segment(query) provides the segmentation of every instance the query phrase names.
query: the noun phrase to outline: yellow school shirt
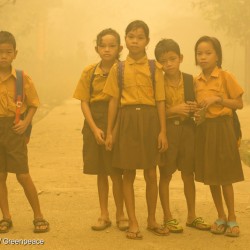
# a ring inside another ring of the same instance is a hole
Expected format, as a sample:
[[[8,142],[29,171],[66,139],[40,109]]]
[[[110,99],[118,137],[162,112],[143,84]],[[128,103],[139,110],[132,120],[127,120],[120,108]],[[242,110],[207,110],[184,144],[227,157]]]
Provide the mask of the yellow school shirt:
[[[107,75],[105,74],[104,73],[100,67],[100,64],[92,64],[84,69],[81,76],[74,93],[73,97],[82,101],[86,101],[92,103],[92,102],[107,101],[109,100],[109,96],[103,93],[103,89],[106,81],[107,79]],[[92,83],[92,92],[90,95],[90,84],[93,73],[95,76]]]
[[[5,78],[6,79],[0,80],[0,117],[11,117],[15,116],[16,108],[15,94],[16,84],[16,72],[14,68],[12,68],[10,75]],[[39,99],[36,90],[32,81],[30,77],[24,73],[23,78],[24,98],[23,103],[21,107],[21,113],[24,113],[27,109],[29,107],[38,107],[40,103],[39,104]]]
[[[164,78],[162,70],[162,67],[159,63],[155,62],[155,92],[152,83],[151,73],[150,70],[147,55],[137,61],[128,56],[125,62],[123,77],[123,81],[121,101],[121,106],[141,104],[155,106],[155,101],[165,101]],[[118,64],[115,64],[111,69],[103,91],[105,93],[109,95],[114,97],[119,98],[120,94],[118,83]]]
[[[233,75],[228,72],[216,67],[213,71],[210,78],[207,81],[202,72],[199,76],[195,78],[195,89],[196,97],[198,104],[205,98],[211,96],[216,96],[221,97],[224,99],[235,99],[241,96],[244,92],[243,90],[236,80]],[[228,115],[232,116],[232,110],[219,104],[213,104],[207,108],[206,117],[209,118],[214,118],[219,116]]]

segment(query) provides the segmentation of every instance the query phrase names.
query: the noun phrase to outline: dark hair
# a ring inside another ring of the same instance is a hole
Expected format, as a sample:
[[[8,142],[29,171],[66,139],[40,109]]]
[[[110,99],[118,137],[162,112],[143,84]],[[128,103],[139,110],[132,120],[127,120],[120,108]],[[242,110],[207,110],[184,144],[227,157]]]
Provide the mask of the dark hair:
[[[16,42],[15,38],[10,32],[6,31],[0,31],[0,44],[7,43],[13,45],[14,51],[16,48]]]
[[[207,36],[203,36],[199,38],[195,45],[195,61],[196,65],[198,64],[197,61],[197,49],[199,44],[203,42],[207,42],[211,43],[215,51],[218,58],[217,65],[220,69],[222,66],[222,50],[221,45],[218,39],[214,37]]]
[[[102,39],[103,36],[108,35],[113,35],[116,39],[119,46],[120,46],[121,42],[120,35],[114,30],[110,28],[108,28],[103,30],[97,35],[96,44],[98,47],[101,43]]]
[[[158,42],[155,48],[154,54],[155,52],[155,57],[158,61],[160,57],[163,53],[165,53],[171,51],[175,52],[179,57],[181,55],[180,50],[180,48],[177,42],[176,42],[172,39],[162,39],[162,40]]]
[[[143,29],[147,39],[149,39],[149,28],[147,24],[143,21],[139,20],[134,20],[136,21],[131,22],[127,27],[125,31],[125,35],[126,35],[131,31],[136,29],[141,28]]]

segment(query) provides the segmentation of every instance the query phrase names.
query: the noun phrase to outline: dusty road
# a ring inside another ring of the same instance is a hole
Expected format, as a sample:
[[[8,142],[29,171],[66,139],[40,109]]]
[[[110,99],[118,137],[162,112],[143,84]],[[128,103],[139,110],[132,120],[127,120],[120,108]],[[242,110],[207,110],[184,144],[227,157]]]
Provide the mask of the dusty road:
[[[30,171],[39,193],[42,208],[44,215],[49,221],[51,225],[51,231],[46,234],[33,234],[32,212],[24,196],[22,189],[17,183],[14,175],[9,175],[8,181],[10,205],[14,227],[8,234],[0,235],[1,241],[0,249],[20,249],[71,250],[103,250],[107,249],[114,250],[118,249],[125,250],[151,250],[176,249],[180,250],[229,249],[245,250],[250,246],[250,168],[244,165],[245,181],[234,185],[237,215],[241,230],[241,236],[237,239],[213,235],[208,232],[204,232],[185,227],[186,209],[182,183],[179,173],[175,173],[171,186],[171,205],[174,216],[180,220],[184,227],[184,234],[172,234],[167,237],[157,237],[146,230],[146,217],[145,186],[141,171],[138,171],[135,186],[137,214],[144,238],[141,242],[126,239],[124,233],[119,231],[115,225],[114,202],[110,195],[110,215],[113,225],[109,230],[102,232],[95,232],[90,229],[91,224],[97,219],[99,212],[95,176],[82,175],[82,161],[81,157],[82,139],[81,135],[82,117],[78,101],[69,100],[62,105],[53,109],[48,115],[34,126],[29,147]],[[216,217],[215,211],[208,188],[201,184],[197,183],[197,215],[202,216],[209,222],[213,222]],[[5,243],[17,239],[39,239],[44,241],[44,245],[5,245]],[[243,117],[243,129],[250,131],[249,124],[250,109],[239,114]],[[162,221],[162,212],[158,201],[157,212],[158,221]],[[244,136],[250,138],[250,133],[243,131]]]

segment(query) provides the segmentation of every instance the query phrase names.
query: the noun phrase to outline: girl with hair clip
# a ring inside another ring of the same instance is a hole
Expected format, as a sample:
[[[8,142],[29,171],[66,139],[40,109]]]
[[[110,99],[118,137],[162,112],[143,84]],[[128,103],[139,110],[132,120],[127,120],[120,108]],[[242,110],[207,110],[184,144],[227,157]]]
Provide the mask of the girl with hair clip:
[[[83,170],[85,174],[97,175],[97,182],[99,199],[101,214],[99,219],[92,227],[93,230],[101,231],[111,226],[111,222],[109,218],[108,205],[108,199],[109,187],[108,176],[111,177],[113,184],[113,194],[116,206],[116,222],[119,229],[123,231],[128,228],[128,220],[124,217],[123,204],[124,204],[122,186],[122,171],[120,171],[111,167],[111,152],[107,152],[105,149],[105,132],[107,128],[107,121],[109,97],[102,92],[110,70],[113,64],[118,61],[119,55],[122,49],[120,42],[120,35],[114,30],[109,28],[102,31],[97,35],[96,45],[95,49],[101,59],[99,63],[88,66],[84,69],[75,91],[74,98],[81,100],[81,108],[85,119],[84,126],[82,131],[84,144],[83,149],[83,158],[84,166]]]
[[[149,30],[147,24],[139,20],[131,22],[127,27],[125,34],[125,41],[129,53],[124,63],[123,74],[123,82],[119,90],[118,73],[119,68],[117,63],[111,69],[108,79],[104,88],[104,93],[108,94],[111,98],[109,102],[108,124],[106,142],[106,149],[111,151],[113,144],[112,130],[120,101],[121,106],[118,118],[119,125],[113,151],[113,167],[123,169],[123,186],[124,198],[129,220],[129,228],[126,234],[126,238],[138,240],[144,238],[140,232],[135,210],[135,205],[134,182],[136,174],[136,169],[143,169],[146,183],[146,196],[148,213],[147,228],[150,232],[160,236],[168,236],[169,230],[161,227],[156,221],[155,215],[158,192],[156,170],[157,160],[159,153],[165,151],[167,147],[165,116],[165,98],[163,73],[160,65],[155,61],[155,74],[154,72],[155,84],[153,82],[148,59],[146,54],[145,49],[149,42]]]
[[[200,107],[205,109],[205,118],[203,122],[199,121],[200,117],[197,110],[196,115],[197,123],[201,123],[197,127],[196,133],[195,160],[195,180],[201,182],[210,186],[210,189],[216,209],[217,209],[218,217],[211,227],[211,232],[215,234],[224,234],[227,236],[237,237],[240,233],[239,226],[236,221],[234,202],[234,198],[233,183],[244,180],[240,157],[235,132],[233,127],[232,110],[243,109],[243,103],[242,99],[243,91],[234,77],[228,72],[222,70],[222,51],[220,42],[215,37],[203,36],[196,42],[195,49],[195,55],[196,65],[199,65],[202,71],[200,75],[195,80],[195,89],[197,102]],[[223,207],[222,194],[225,201],[228,212],[227,216]]]

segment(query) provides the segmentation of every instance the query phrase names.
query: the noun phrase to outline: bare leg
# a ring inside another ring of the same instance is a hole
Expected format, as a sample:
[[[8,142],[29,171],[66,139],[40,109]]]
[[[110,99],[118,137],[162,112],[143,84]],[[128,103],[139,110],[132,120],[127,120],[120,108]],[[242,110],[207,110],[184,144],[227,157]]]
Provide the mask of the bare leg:
[[[168,175],[163,173],[165,172],[161,170],[161,168],[159,168],[160,170],[160,174],[159,189],[159,194],[162,207],[164,216],[164,221],[167,221],[173,219],[172,216],[170,209],[169,198],[169,185],[172,178],[172,175]]]
[[[122,175],[118,174],[115,174],[110,176],[112,180],[113,186],[113,193],[114,199],[116,206],[116,218],[117,222],[125,219],[124,212],[124,205],[123,188],[123,182]]]
[[[129,232],[133,232],[135,233],[139,231],[139,226],[135,213],[135,205],[134,188],[133,186],[136,174],[136,171],[134,170],[126,170],[124,171],[123,184],[123,189],[124,199],[128,215],[129,221]],[[133,234],[130,236],[133,237]]]
[[[101,212],[101,216],[100,218],[107,221],[109,220],[108,203],[108,197],[109,189],[108,176],[106,175],[98,175],[97,178],[98,193],[99,199],[99,203]]]
[[[188,174],[181,173],[182,178],[184,185],[184,192],[187,204],[188,211],[187,222],[188,223],[192,223],[192,221],[196,218],[195,207],[195,190],[194,175],[192,174],[186,175]]]
[[[3,215],[3,219],[11,219],[11,216],[9,211],[8,196],[8,192],[6,183],[7,177],[7,173],[0,173],[0,207]]]
[[[227,220],[223,205],[222,199],[221,186],[217,185],[213,185],[209,187],[212,195],[215,206],[217,210],[218,215],[218,219],[225,220],[225,221]],[[217,227],[223,227],[221,226],[216,226],[218,225],[214,224],[211,226],[211,230],[219,230],[219,228]]]
[[[28,174],[16,174],[16,176],[18,181],[22,186],[24,190],[26,196],[32,208],[34,215],[34,219],[42,219],[43,217],[43,216],[41,212],[40,205],[38,197],[37,191],[31,178],[30,174],[26,173]],[[38,227],[41,229],[45,229],[49,226],[46,225],[42,225]]]

